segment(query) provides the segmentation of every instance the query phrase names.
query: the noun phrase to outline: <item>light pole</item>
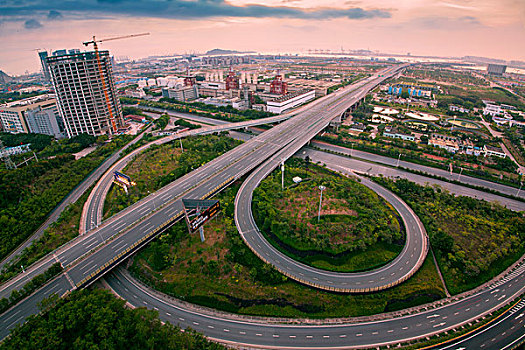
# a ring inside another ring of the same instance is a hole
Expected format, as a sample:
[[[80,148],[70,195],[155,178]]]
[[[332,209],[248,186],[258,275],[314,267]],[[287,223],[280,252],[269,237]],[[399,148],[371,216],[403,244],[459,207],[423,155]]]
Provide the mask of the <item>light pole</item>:
[[[400,159],[400,158],[402,154],[400,153],[398,157],[398,158],[397,162],[396,167],[399,167]]]
[[[520,192],[523,184],[523,182],[520,182],[520,186],[517,192],[516,196],[519,197]]]
[[[319,188],[321,192],[320,193],[320,198],[318,214],[318,222],[320,221],[320,217],[322,201],[322,196],[323,192],[326,188],[325,186],[321,185],[320,184]]]
[[[282,161],[281,164],[282,181],[282,188],[284,191],[284,161]]]
[[[179,137],[181,150],[182,154],[184,151],[182,142],[182,138]]]
[[[351,146],[351,157],[353,157],[353,151],[354,143],[352,143]]]
[[[458,180],[457,178],[458,182],[460,179],[461,173],[462,175],[463,168],[461,168],[460,173],[458,175]]]

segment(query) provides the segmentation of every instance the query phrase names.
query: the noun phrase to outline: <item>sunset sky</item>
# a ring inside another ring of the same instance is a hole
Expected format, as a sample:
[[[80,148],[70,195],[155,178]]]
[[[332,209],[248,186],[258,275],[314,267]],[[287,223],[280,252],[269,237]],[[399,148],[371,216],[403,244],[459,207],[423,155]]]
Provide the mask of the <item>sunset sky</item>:
[[[0,69],[13,75],[40,70],[39,61],[35,49],[81,48],[82,42],[95,35],[99,38],[145,32],[151,32],[150,36],[105,43],[100,48],[108,49],[116,56],[127,56],[133,58],[176,53],[202,52],[215,48],[281,53],[305,52],[310,48],[336,51],[361,48],[386,52],[419,55],[456,56],[472,55],[506,59],[525,60],[525,0],[370,0],[365,1],[297,0],[142,0],[0,0]]]

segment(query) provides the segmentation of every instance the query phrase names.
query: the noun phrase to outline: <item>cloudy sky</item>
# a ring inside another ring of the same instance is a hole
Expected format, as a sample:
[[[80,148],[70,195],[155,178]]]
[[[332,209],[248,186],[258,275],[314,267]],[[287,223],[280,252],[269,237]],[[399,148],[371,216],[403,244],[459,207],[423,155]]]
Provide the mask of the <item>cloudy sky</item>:
[[[336,51],[361,48],[396,53],[410,52],[414,55],[458,56],[473,55],[507,59],[525,60],[525,0],[269,0],[0,0],[0,69],[10,74],[20,74],[40,70],[36,49],[80,48],[82,42],[95,35],[99,38],[145,32],[151,32],[150,36],[104,43],[100,46],[116,56],[143,57],[151,55],[197,52],[218,48],[280,53],[305,52],[310,48]]]

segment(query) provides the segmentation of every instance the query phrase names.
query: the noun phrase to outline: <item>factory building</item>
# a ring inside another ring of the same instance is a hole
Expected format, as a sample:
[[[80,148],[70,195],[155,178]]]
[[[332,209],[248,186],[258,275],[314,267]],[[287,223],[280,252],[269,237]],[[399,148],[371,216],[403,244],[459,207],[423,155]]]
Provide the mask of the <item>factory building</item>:
[[[267,102],[267,111],[270,112],[280,114],[290,109],[294,108],[311,100],[315,98],[315,90],[302,90],[293,93],[289,93]]]

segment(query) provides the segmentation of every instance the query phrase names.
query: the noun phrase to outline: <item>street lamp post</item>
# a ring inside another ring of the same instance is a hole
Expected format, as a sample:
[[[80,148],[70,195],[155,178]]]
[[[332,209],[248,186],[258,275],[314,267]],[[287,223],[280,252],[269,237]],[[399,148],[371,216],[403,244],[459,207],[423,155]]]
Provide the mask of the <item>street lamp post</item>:
[[[281,164],[282,181],[282,188],[284,191],[284,167],[285,169],[284,165],[284,161],[282,161]]]
[[[523,182],[520,182],[520,186],[517,192],[516,196],[519,197],[520,192],[523,184]]]
[[[461,168],[460,173],[458,175],[458,180],[457,178],[458,182],[460,179],[461,173],[462,175],[463,168]]]
[[[179,137],[181,150],[182,154],[184,151],[182,142],[182,138]]]
[[[400,159],[400,158],[402,154],[400,153],[398,157],[398,158],[397,162],[396,167],[399,167]]]
[[[320,198],[318,214],[318,222],[320,221],[320,217],[322,201],[322,196],[323,192],[326,188],[325,186],[321,185],[320,184],[319,188],[321,192],[320,193]]]

